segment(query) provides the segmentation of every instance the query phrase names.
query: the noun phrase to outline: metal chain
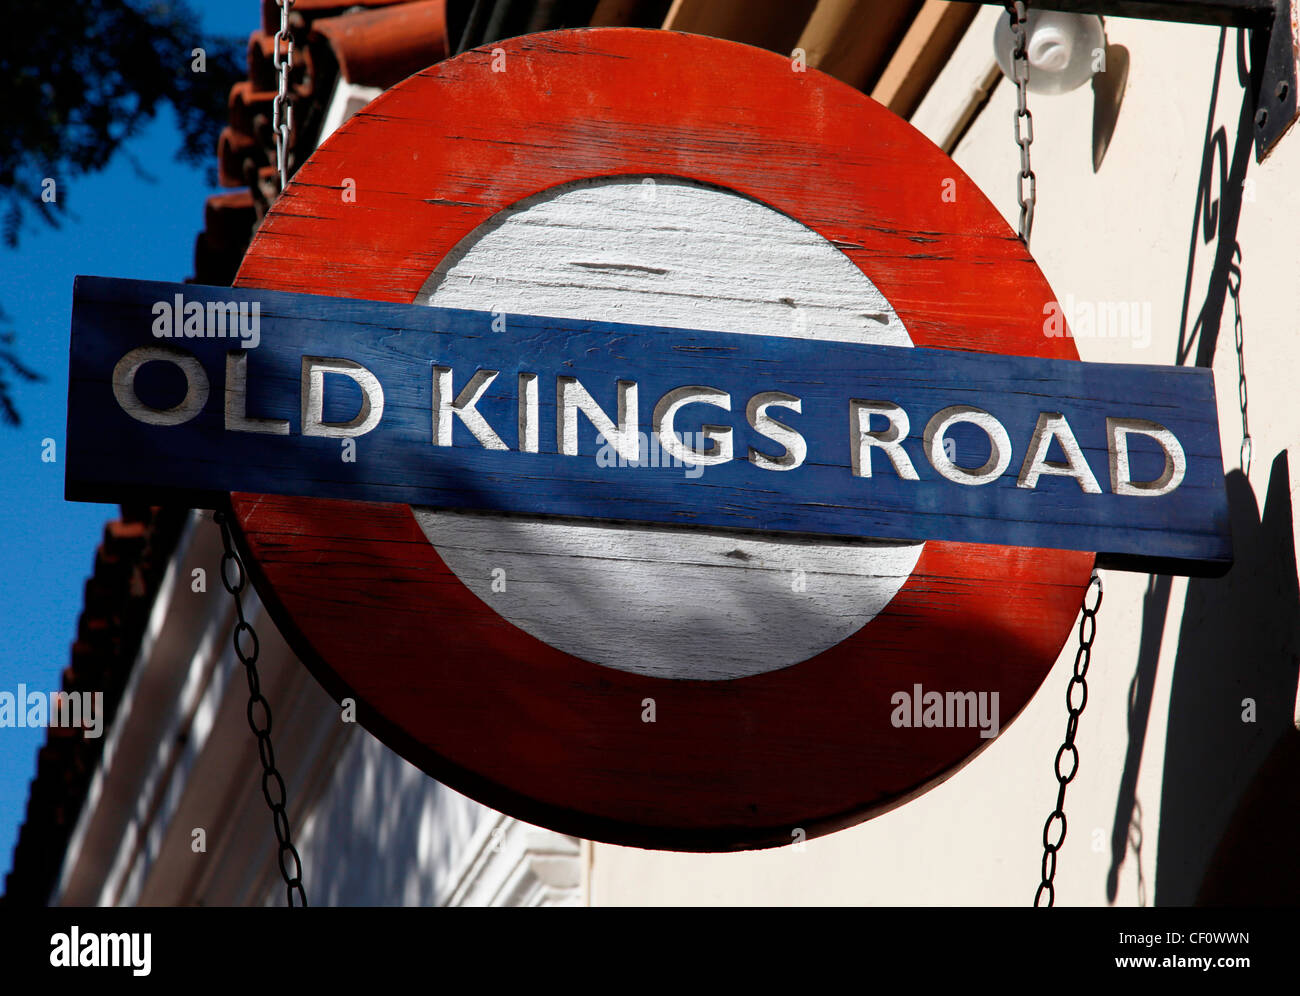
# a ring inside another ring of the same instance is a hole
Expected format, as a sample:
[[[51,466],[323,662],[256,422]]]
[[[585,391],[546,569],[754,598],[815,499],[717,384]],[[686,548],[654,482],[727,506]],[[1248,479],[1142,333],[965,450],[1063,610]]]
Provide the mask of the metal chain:
[[[1027,15],[1026,3],[1022,0],[1006,4],[1014,41],[1011,57],[1014,80],[1017,90],[1017,108],[1015,122],[1015,140],[1020,150],[1020,166],[1017,195],[1020,208],[1019,235],[1027,249],[1032,231],[1036,201],[1036,177],[1031,167],[1030,148],[1033,141],[1033,119],[1027,105],[1029,70],[1025,24]]]
[[[1082,614],[1079,625],[1079,643],[1072,677],[1067,688],[1066,702],[1069,715],[1064,742],[1056,754],[1054,769],[1058,784],[1058,793],[1055,808],[1046,821],[1043,831],[1044,850],[1041,881],[1035,895],[1034,906],[1041,906],[1043,895],[1047,896],[1046,906],[1054,906],[1054,877],[1056,870],[1056,856],[1065,839],[1067,827],[1064,807],[1066,788],[1076,775],[1079,765],[1079,755],[1075,743],[1079,720],[1087,701],[1086,675],[1090,664],[1091,650],[1096,633],[1096,616],[1102,602],[1103,588],[1100,575],[1094,571],[1084,596]],[[1061,762],[1068,752],[1073,763],[1067,774],[1061,771]],[[1097,593],[1096,602],[1090,609],[1087,601],[1095,584]],[[1052,835],[1054,825],[1059,819],[1059,834],[1053,842]],[[1076,686],[1080,691],[1080,700],[1076,706],[1074,700]]]
[[[278,859],[279,870],[286,886],[288,906],[295,906],[295,895],[301,906],[306,907],[307,903],[303,887],[301,859],[291,840],[291,830],[287,810],[287,791],[283,778],[277,769],[270,735],[272,724],[270,705],[261,692],[257,663],[260,647],[256,631],[245,618],[241,596],[247,581],[246,571],[235,550],[229,521],[225,513],[218,511],[214,517],[221,531],[224,551],[221,563],[222,584],[233,597],[237,619],[232,638],[236,656],[245,668],[250,694],[247,710],[248,723],[257,740],[258,752],[262,767],[262,792],[273,816],[273,825],[279,846]],[[227,568],[232,564],[238,569],[237,580],[231,581]],[[251,646],[246,653],[240,637],[245,635]],[[258,705],[266,721],[260,725],[256,714]],[[286,857],[291,857],[293,864],[292,874],[286,863]],[[277,788],[274,796],[271,789],[272,784]]]
[[[214,517],[221,531],[224,550],[221,566],[221,581],[234,600],[237,619],[232,639],[237,658],[244,665],[249,688],[248,723],[257,740],[259,758],[262,766],[262,791],[273,818],[273,825],[278,844],[277,864],[285,884],[288,906],[308,906],[302,881],[301,859],[291,839],[291,829],[287,811],[287,791],[283,778],[276,767],[271,737],[272,717],[269,703],[261,693],[257,662],[261,647],[256,632],[244,616],[241,596],[247,582],[246,571],[235,550],[229,522],[224,512],[217,512]],[[275,0],[280,9],[280,26],[273,39],[273,65],[278,75],[278,89],[273,101],[273,128],[276,151],[276,163],[281,193],[287,188],[290,137],[293,126],[293,106],[289,96],[289,77],[293,67],[294,43],[288,20],[295,0]],[[227,568],[232,564],[238,569],[237,582],[230,579]],[[252,646],[246,654],[241,642],[241,635],[245,635]],[[259,724],[257,714],[259,706],[266,722]],[[285,862],[292,857],[292,872]]]
[[[275,0],[280,8],[280,27],[274,37],[273,64],[278,73],[278,91],[273,102],[273,128],[275,136],[277,168],[279,175],[281,193],[288,186],[288,158],[290,135],[293,125],[293,107],[289,99],[288,82],[293,63],[294,44],[289,25],[289,16],[294,0]]]
[[[1247,410],[1247,383],[1244,365],[1244,332],[1240,301],[1241,279],[1241,271],[1239,266],[1230,264],[1228,276],[1228,289],[1234,305],[1234,334],[1239,374],[1238,391],[1243,435],[1240,453],[1240,463],[1243,474],[1248,478],[1253,454],[1253,441],[1248,427]],[[1234,255],[1239,258],[1241,249],[1237,246]]]

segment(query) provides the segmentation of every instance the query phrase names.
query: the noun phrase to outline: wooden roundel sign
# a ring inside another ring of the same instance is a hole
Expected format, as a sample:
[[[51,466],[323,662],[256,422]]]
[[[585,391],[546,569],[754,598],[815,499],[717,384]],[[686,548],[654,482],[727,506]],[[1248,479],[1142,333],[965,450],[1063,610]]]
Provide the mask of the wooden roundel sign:
[[[1069,634],[1095,558],[1088,552],[944,541],[866,540],[428,509],[417,506],[236,493],[233,504],[265,599],[298,652],[335,697],[354,697],[362,724],[428,774],[519,818],[594,839],[670,849],[725,850],[779,845],[849,826],[923,792],[971,759],[1034,695]],[[515,312],[766,335],[783,340],[875,344],[1077,359],[1071,338],[1043,336],[1043,302],[1053,297],[1034,261],[977,187],[920,133],[857,91],[764,50],[687,34],[598,28],[525,36],[445,61],[395,86],[339,128],[302,167],[257,234],[235,286],[491,311],[507,323]],[[926,723],[927,692],[970,706],[963,723]]]

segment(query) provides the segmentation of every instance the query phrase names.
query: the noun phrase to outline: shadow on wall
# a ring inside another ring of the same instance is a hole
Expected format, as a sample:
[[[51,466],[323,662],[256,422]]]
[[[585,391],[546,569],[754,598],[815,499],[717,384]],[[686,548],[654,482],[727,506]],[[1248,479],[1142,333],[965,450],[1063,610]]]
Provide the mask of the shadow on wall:
[[[449,879],[486,809],[435,781],[382,745],[364,729],[356,728],[344,749],[309,836],[300,848],[307,877],[308,898],[312,906],[432,906],[444,902],[454,883]],[[283,901],[283,886],[276,884],[266,899],[273,905]]]
[[[1176,655],[1165,755],[1155,899],[1159,905],[1186,905],[1198,902],[1294,903],[1300,900],[1297,854],[1300,849],[1300,820],[1296,819],[1300,790],[1300,736],[1293,727],[1300,628],[1300,592],[1297,587],[1288,455],[1284,451],[1273,461],[1262,518],[1247,478],[1236,470],[1227,479],[1236,557],[1234,568],[1223,579],[1189,581]],[[1262,816],[1289,811],[1291,816],[1263,824]],[[1284,785],[1284,794],[1267,797],[1266,786]]]
[[[1300,624],[1287,452],[1273,461],[1262,518],[1255,492],[1240,470],[1227,475],[1227,486],[1236,556],[1235,566],[1223,579],[1190,581],[1183,611],[1169,710],[1161,805],[1155,900],[1160,904],[1297,902],[1300,898],[1299,822],[1300,736],[1293,728]],[[1227,40],[1226,29],[1221,36],[1210,98],[1199,185],[1193,214],[1177,361],[1212,365],[1228,295],[1232,294],[1236,321],[1240,321],[1241,250],[1236,238],[1245,176],[1251,155],[1253,102],[1244,31],[1237,34],[1236,69],[1242,97],[1230,159],[1226,129],[1214,125]],[[1112,831],[1112,861],[1106,884],[1108,901],[1116,901],[1120,868],[1130,847],[1137,852],[1139,904],[1148,902],[1141,864],[1142,825],[1136,790],[1171,591],[1170,578],[1152,577],[1145,597],[1138,660],[1129,695],[1129,742]],[[1215,246],[1206,295],[1189,328],[1188,321],[1198,244]]]

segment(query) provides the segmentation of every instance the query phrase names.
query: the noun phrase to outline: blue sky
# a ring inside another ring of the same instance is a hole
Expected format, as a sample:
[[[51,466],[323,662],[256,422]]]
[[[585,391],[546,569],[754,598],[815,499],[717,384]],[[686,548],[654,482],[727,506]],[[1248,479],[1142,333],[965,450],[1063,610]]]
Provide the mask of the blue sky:
[[[18,250],[0,250],[0,301],[16,328],[18,356],[47,379],[41,384],[19,384],[14,391],[24,425],[17,429],[0,426],[0,629],[6,644],[0,655],[0,691],[16,691],[19,682],[46,692],[61,687],[61,672],[69,663],[83,592],[106,521],[117,517],[117,506],[71,503],[63,501],[63,460],[67,391],[68,345],[73,279],[79,274],[181,281],[193,275],[193,241],[203,226],[204,199],[211,193],[203,172],[174,162],[179,138],[170,109],[165,107],[153,124],[127,146],[156,182],[141,178],[120,154],[104,172],[60,183],[58,194],[69,211],[60,231],[32,220],[22,232]],[[45,730],[0,728],[0,880],[9,869],[39,748],[45,741]],[[245,37],[260,24],[259,0],[190,0],[202,16],[202,33]],[[42,440],[56,440],[57,463],[42,463]],[[33,198],[39,196],[43,177],[30,177]]]

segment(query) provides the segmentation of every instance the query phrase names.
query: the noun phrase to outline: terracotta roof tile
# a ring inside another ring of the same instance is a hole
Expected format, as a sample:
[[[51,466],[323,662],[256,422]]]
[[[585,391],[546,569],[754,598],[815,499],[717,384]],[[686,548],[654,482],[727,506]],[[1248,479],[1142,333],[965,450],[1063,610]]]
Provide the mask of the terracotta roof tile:
[[[263,126],[260,119],[264,119],[264,127],[269,129],[273,107],[272,103],[277,93],[276,90],[256,90],[250,80],[245,80],[235,84],[231,91],[229,103],[229,118],[230,126],[246,134],[255,134],[258,128]]]
[[[256,166],[258,160],[265,162],[265,152],[251,135],[237,131],[228,125],[221,133],[218,143],[218,177],[222,186],[231,187],[248,187],[252,177],[246,165],[251,162]]]
[[[248,244],[257,220],[252,193],[247,189],[209,197],[205,204],[205,231],[214,248],[222,250],[237,250],[241,255]]]
[[[410,2],[410,0],[295,0],[291,15],[316,17],[337,15],[352,8],[362,7],[373,8],[396,5]],[[272,35],[278,31],[280,23],[280,10],[276,0],[262,0],[262,31]]]
[[[329,40],[344,77],[353,84],[386,88],[448,56],[448,45],[445,0],[420,0],[416,2],[316,20],[312,28]]]
[[[142,522],[125,522],[120,520],[107,523],[105,530],[105,542],[118,541],[132,541],[143,544],[148,534],[148,530],[146,524]]]
[[[255,31],[250,34],[247,47],[247,64],[250,82],[256,90],[269,90],[278,92],[278,72],[274,64],[274,34]],[[299,53],[295,45],[294,60],[294,72],[300,72]]]

